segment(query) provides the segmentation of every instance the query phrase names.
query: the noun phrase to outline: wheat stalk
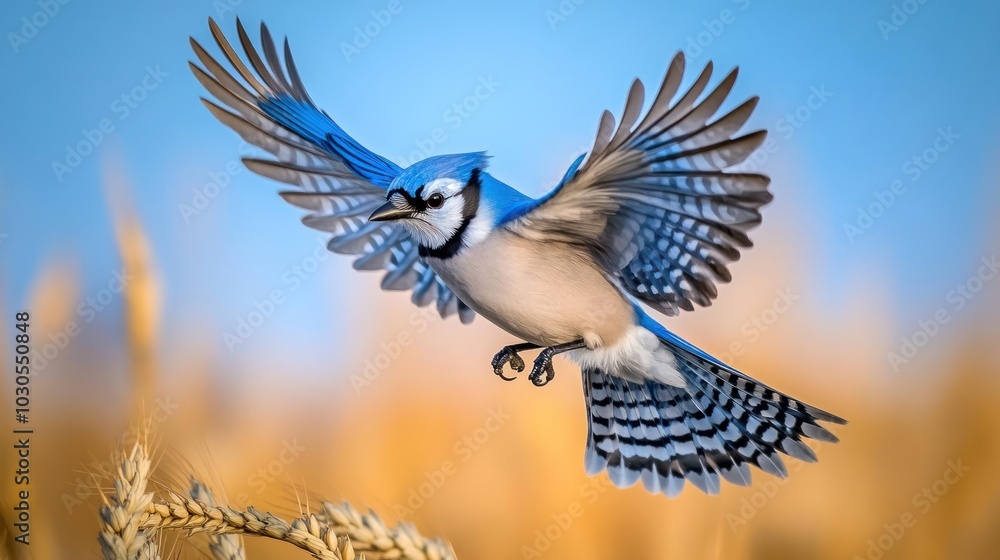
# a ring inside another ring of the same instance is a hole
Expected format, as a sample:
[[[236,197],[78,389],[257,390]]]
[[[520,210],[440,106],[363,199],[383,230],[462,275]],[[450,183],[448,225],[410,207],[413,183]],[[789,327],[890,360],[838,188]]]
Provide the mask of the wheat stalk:
[[[315,558],[341,560],[338,537],[330,527],[321,523],[313,513],[297,519],[290,523],[270,513],[262,512],[251,506],[244,511],[227,506],[210,506],[173,492],[167,491],[168,498],[148,504],[141,526],[145,529],[180,529],[195,532],[209,532],[218,534],[243,533],[261,536],[289,543],[311,553]]]
[[[246,555],[241,538],[237,535],[213,533],[209,535],[209,550],[215,560],[246,560]],[[188,494],[191,499],[213,506],[217,505],[215,498],[206,485],[192,477]]]
[[[147,491],[151,465],[144,446],[137,442],[133,446],[131,452],[123,454],[113,474],[114,491],[110,496],[102,493],[104,504],[100,509],[101,529],[98,538],[105,560],[159,560],[158,546],[151,530],[143,527],[143,523],[147,510],[153,499],[153,494]]]
[[[322,502],[317,517],[332,528],[335,532],[349,536],[356,550],[365,553],[369,560],[397,559],[418,560],[453,560],[455,556],[454,551],[443,541],[439,539],[429,540],[420,535],[412,524],[402,523],[391,529],[374,513],[362,515],[348,503],[337,504],[330,502]]]
[[[450,546],[440,539],[426,539],[409,523],[390,528],[374,513],[362,515],[347,503],[322,502],[318,512],[305,514],[289,522],[277,516],[249,506],[244,510],[218,504],[206,485],[192,478],[186,495],[166,489],[158,497],[148,489],[151,472],[151,464],[145,443],[139,440],[128,453],[124,451],[112,477],[113,491],[101,494],[104,504],[100,509],[101,529],[98,537],[105,560],[159,560],[159,548],[155,538],[159,531],[178,530],[194,533],[209,533],[209,549],[216,560],[245,560],[246,554],[238,534],[254,535],[289,543],[323,560],[386,560],[395,559],[418,560],[454,560],[455,556]]]
[[[113,220],[118,247],[127,281],[123,283],[122,291],[126,344],[129,354],[133,385],[133,417],[141,417],[143,404],[151,402],[157,378],[156,343],[159,322],[161,299],[160,283],[155,270],[155,261],[148,237],[134,209],[131,183],[127,178],[121,165],[111,164],[105,168],[105,191],[108,204]]]

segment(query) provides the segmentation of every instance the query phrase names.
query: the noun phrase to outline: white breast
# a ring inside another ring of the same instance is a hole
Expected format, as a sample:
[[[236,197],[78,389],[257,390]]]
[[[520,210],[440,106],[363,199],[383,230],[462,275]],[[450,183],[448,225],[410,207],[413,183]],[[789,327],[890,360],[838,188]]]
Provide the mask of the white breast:
[[[584,338],[593,347],[614,343],[635,323],[631,303],[610,283],[588,254],[572,246],[552,243],[539,244],[500,229],[487,234],[476,244],[465,248],[452,258],[444,260],[429,259],[429,263],[448,285],[472,308],[502,328],[528,341],[549,345],[568,342]]]
[[[587,346],[569,355],[584,367],[593,367],[633,381],[652,379],[674,385],[683,385],[683,380],[676,370],[673,356],[650,331],[637,325],[631,301],[612,283],[586,252],[567,244],[539,243],[504,230],[474,229],[475,219],[468,230],[476,241],[449,259],[428,259],[428,263],[457,295],[476,312],[506,331],[523,340],[544,346],[549,346],[583,339]]]

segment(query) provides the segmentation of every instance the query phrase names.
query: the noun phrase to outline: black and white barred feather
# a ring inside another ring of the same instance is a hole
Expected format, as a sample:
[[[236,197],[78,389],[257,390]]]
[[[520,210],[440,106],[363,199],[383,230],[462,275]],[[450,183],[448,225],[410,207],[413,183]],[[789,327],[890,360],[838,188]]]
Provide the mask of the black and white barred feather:
[[[677,387],[648,380],[640,384],[594,369],[583,370],[584,392],[589,418],[586,464],[587,474],[594,475],[606,469],[612,482],[619,487],[629,487],[641,480],[648,491],[673,497],[680,493],[687,480],[709,495],[719,493],[722,479],[741,486],[749,486],[751,479],[750,465],[783,479],[788,473],[780,454],[815,463],[817,455],[802,441],[807,438],[836,443],[837,437],[818,422],[846,423],[841,418],[791,398],[740,373],[665,342],[673,351],[686,386]]]

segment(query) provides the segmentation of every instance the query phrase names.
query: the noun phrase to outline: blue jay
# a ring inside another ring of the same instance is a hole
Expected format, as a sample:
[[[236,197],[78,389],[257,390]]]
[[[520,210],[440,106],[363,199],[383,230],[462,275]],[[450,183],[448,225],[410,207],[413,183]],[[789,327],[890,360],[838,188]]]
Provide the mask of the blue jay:
[[[192,38],[191,45],[202,66],[190,63],[197,80],[224,106],[202,99],[211,113],[249,142],[272,154],[275,159],[246,158],[243,163],[256,173],[297,188],[279,193],[286,201],[308,211],[302,223],[330,233],[329,251],[358,256],[353,265],[358,270],[386,270],[381,286],[386,290],[411,290],[415,305],[436,304],[442,318],[455,314],[466,324],[478,314],[524,342],[504,347],[491,361],[496,375],[508,380],[504,367],[523,372],[522,351],[542,348],[527,377],[538,387],[554,378],[552,357],[563,352],[580,364],[589,423],[584,466],[590,476],[606,470],[612,483],[625,488],[641,480],[648,491],[675,497],[687,481],[709,494],[719,493],[722,479],[740,485],[750,485],[750,464],[781,478],[788,475],[780,453],[812,463],[817,456],[802,440],[838,441],[820,422],[845,423],[843,419],[794,399],[743,374],[675,335],[648,315],[640,303],[669,316],[710,304],[717,295],[716,283],[732,280],[727,266],[752,244],[746,233],[761,222],[760,208],[771,200],[768,176],[726,170],[746,160],[765,140],[766,131],[737,135],[758,102],[754,97],[712,121],[735,83],[735,69],[703,97],[713,69],[710,62],[689,88],[678,96],[686,59],[677,53],[649,109],[642,115],[644,88],[638,79],[632,83],[619,125],[608,110],[602,114],[592,150],[575,160],[555,189],[533,200],[487,173],[488,157],[482,152],[431,156],[404,169],[360,145],[309,99],[285,40],[282,58],[265,25],[261,24],[259,52],[238,20],[238,36],[248,64],[241,59],[215,22],[209,21],[212,35],[235,74],[226,69]]]

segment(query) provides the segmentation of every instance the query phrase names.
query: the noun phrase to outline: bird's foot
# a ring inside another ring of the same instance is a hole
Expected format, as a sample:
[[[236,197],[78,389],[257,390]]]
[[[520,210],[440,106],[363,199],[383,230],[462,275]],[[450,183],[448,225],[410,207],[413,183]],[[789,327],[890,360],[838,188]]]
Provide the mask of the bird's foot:
[[[519,372],[523,372],[525,368],[525,362],[518,354],[516,349],[512,346],[504,346],[494,357],[492,361],[492,365],[494,369],[494,373],[502,379],[506,381],[512,381],[516,379],[516,376],[508,377],[504,375],[504,365],[509,363],[512,370]]]
[[[529,380],[536,386],[541,387],[545,385],[553,379],[555,375],[552,359],[555,353],[555,349],[551,347],[546,347],[540,353],[534,362],[532,370],[529,375]]]

